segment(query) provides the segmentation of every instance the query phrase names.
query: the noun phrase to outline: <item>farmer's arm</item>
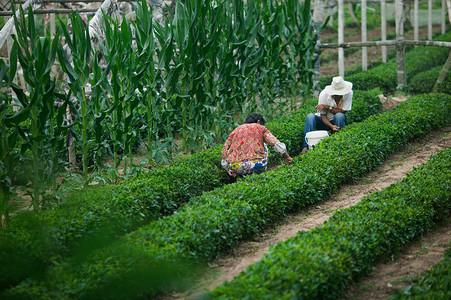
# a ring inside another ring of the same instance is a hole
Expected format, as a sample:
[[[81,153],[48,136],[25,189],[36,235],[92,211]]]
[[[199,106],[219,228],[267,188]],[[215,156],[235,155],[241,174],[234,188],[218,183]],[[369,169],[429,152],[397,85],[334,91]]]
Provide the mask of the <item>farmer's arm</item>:
[[[340,106],[340,108],[333,108],[333,109],[329,111],[334,114],[339,113],[343,113],[345,114],[346,112],[351,110],[352,106],[353,91],[348,92],[350,93],[344,95],[343,98],[343,105]]]
[[[329,105],[327,105],[327,99],[328,95],[326,94],[324,90],[320,93],[318,100],[318,105],[315,107],[316,111],[320,112],[324,110],[328,110],[329,109]]]
[[[330,112],[334,114],[339,113],[344,113],[344,115],[347,111],[348,110],[344,110],[340,108],[333,108],[329,110]]]
[[[286,147],[286,145],[278,140],[269,130],[266,130],[265,134],[264,135],[264,141],[270,145],[273,146],[276,152],[283,155],[287,164],[291,164],[293,159],[291,157],[288,153]]]
[[[327,117],[326,114],[321,114],[321,118],[325,125],[326,125],[331,128],[333,132],[339,131],[340,128],[337,126],[332,124]]]

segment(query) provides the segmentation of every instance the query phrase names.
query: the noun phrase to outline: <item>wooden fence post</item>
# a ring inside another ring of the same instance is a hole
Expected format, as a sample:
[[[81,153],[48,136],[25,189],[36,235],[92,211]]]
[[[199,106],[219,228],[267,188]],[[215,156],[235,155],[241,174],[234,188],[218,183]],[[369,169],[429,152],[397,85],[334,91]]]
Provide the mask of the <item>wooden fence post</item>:
[[[313,80],[316,87],[314,92],[316,93],[320,92],[317,89],[317,83],[319,82],[320,72],[320,57],[318,54],[320,50],[319,46],[321,42],[321,34],[318,30],[321,25],[324,21],[324,9],[323,5],[322,0],[316,0],[315,3],[313,15],[312,17],[314,24],[315,31],[318,33],[318,36],[314,51],[317,58],[314,69],[315,69],[315,71],[314,80]]]
[[[365,0],[361,0],[361,24],[362,22],[361,28],[362,42],[366,42],[367,40],[367,15],[366,17],[367,11],[367,1]],[[362,71],[366,71],[368,63],[367,58],[367,47],[362,47]]]
[[[403,8],[404,0],[395,0],[396,6],[396,52],[397,74],[397,78],[398,84],[397,88],[399,89],[406,85],[405,62],[405,57],[404,34],[404,27]]]
[[[338,43],[340,44],[344,43],[344,0],[338,0]],[[342,48],[338,48],[338,59],[339,75],[343,77],[344,77],[344,49]]]
[[[418,0],[414,0],[414,14],[413,18],[414,22],[414,40],[419,40],[419,26],[418,11],[419,7],[417,6],[419,5]]]
[[[428,40],[432,40],[432,0],[428,0]]]
[[[381,0],[381,39],[382,41],[386,41],[387,34],[386,23],[386,0]],[[386,46],[382,46],[382,62],[385,63],[387,62],[387,48]],[[419,0],[415,0],[417,1]]]
[[[442,0],[441,7],[441,33],[444,34],[446,33],[446,1],[444,0]]]

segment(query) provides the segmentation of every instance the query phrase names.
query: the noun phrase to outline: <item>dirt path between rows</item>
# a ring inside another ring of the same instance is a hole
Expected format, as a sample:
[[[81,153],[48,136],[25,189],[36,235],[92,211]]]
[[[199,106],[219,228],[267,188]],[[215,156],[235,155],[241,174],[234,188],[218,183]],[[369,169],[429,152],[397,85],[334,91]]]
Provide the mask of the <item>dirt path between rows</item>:
[[[196,299],[199,295],[220,285],[225,281],[229,281],[252,264],[259,261],[268,250],[271,245],[276,244],[294,236],[300,230],[309,230],[323,224],[336,210],[346,208],[355,205],[367,194],[383,189],[404,178],[407,173],[420,164],[426,163],[431,155],[450,147],[451,141],[451,128],[443,128],[433,132],[423,139],[416,140],[404,147],[397,153],[390,156],[384,164],[354,184],[345,185],[326,201],[297,214],[291,215],[282,223],[266,231],[252,241],[240,243],[230,256],[214,261],[205,275],[191,291],[171,295],[163,299]],[[378,265],[375,271],[367,278],[349,289],[344,299],[385,299],[393,289],[406,287],[414,276],[422,273],[433,266],[442,256],[451,239],[451,225],[449,221],[445,226],[428,234],[421,240],[408,247],[400,257],[387,264]]]

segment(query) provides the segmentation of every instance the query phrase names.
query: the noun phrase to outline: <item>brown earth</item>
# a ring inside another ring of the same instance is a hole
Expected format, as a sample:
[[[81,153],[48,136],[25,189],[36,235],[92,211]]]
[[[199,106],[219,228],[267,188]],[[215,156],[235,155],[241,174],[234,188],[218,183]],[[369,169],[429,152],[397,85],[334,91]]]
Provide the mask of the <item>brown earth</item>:
[[[231,280],[250,265],[259,261],[268,250],[270,246],[286,240],[302,230],[306,231],[321,225],[337,210],[355,205],[367,194],[383,189],[396,182],[403,179],[414,167],[427,162],[430,156],[451,146],[451,128],[448,127],[434,131],[423,139],[415,140],[387,159],[384,164],[354,184],[345,185],[326,201],[297,214],[290,215],[282,223],[267,230],[252,241],[240,243],[229,256],[217,260],[211,263],[209,269],[193,289],[185,293],[179,293],[164,297],[164,299],[194,299],[206,291],[212,290],[224,282]],[[441,227],[427,234],[407,247],[398,258],[393,258],[390,262],[378,264],[375,271],[350,288],[343,299],[385,299],[395,289],[401,289],[411,284],[414,278],[429,269],[439,261],[451,240],[451,224],[448,219]]]

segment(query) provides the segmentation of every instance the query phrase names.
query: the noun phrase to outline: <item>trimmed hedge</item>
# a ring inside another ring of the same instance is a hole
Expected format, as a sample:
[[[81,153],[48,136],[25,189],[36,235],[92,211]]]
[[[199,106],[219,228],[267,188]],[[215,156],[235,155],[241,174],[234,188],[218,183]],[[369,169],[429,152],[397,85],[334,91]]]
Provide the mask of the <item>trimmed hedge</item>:
[[[436,155],[426,164],[414,170],[403,180],[381,191],[367,196],[355,206],[337,212],[322,226],[306,232],[300,232],[293,238],[279,244],[268,252],[261,261],[249,267],[232,281],[224,284],[210,293],[211,298],[244,299],[338,299],[349,284],[355,279],[372,271],[374,264],[379,260],[397,253],[403,245],[422,235],[427,230],[433,228],[436,222],[448,218],[451,207],[451,148]],[[445,288],[430,298],[426,297],[420,299],[447,299],[446,294],[450,295],[449,284],[449,263],[446,270],[438,268],[447,279],[432,277],[438,286]]]
[[[438,264],[428,271],[427,271],[425,275],[420,278],[413,284],[404,289],[403,291],[389,298],[391,300],[416,299],[451,299],[451,242],[448,250]]]
[[[167,167],[155,170],[144,176],[132,179],[116,185],[92,187],[82,191],[75,191],[64,204],[37,214],[33,213],[24,213],[19,217],[13,218],[8,227],[0,229],[0,289],[10,286],[29,276],[29,267],[35,268],[40,272],[41,268],[51,263],[61,255],[66,256],[77,251],[87,245],[94,247],[93,240],[100,246],[117,236],[123,234],[164,215],[170,214],[191,198],[199,195],[203,192],[225,184],[231,182],[230,178],[220,167],[220,151],[218,147],[179,160]],[[16,260],[22,263],[22,268],[16,266]],[[26,225],[30,222],[36,224],[34,228]],[[11,269],[18,269],[14,272],[5,272]],[[24,272],[19,271],[23,268]]]
[[[361,90],[365,90],[372,89],[377,87],[382,89],[385,92],[392,92],[396,90],[397,84],[396,59],[391,59],[386,63],[367,71],[351,75],[346,77],[347,80],[353,83],[353,88]],[[418,74],[431,69],[439,65],[443,65],[448,57],[449,53],[449,49],[445,47],[419,46],[406,53],[406,75],[408,83],[409,84],[412,77]],[[447,41],[451,41],[451,32],[449,32],[436,38],[436,40]]]
[[[220,166],[222,145],[178,160],[167,167],[152,171],[144,176],[128,180],[117,185],[91,187],[87,189],[73,192],[66,203],[37,214],[24,214],[19,218],[13,218],[8,228],[0,228],[0,290],[11,286],[32,275],[29,270],[34,269],[38,273],[42,273],[46,266],[57,260],[59,256],[66,256],[77,252],[86,247],[93,248],[102,246],[118,236],[131,231],[142,225],[171,214],[193,198],[204,192],[230,183],[231,179]],[[298,154],[303,136],[304,123],[306,115],[314,110],[317,100],[310,100],[300,109],[289,115],[281,117],[268,124],[268,128],[282,141],[286,143],[291,156]],[[381,111],[381,103],[377,96],[382,91],[375,89],[371,91],[355,91],[353,109],[349,115],[350,122],[360,121],[371,115]],[[23,226],[23,219],[28,219],[37,226],[32,227]],[[278,158],[274,157],[272,163],[277,162]]]
[[[269,224],[277,222],[289,212],[298,210],[323,200],[343,184],[355,180],[381,163],[389,155],[413,138],[422,137],[433,129],[441,127],[450,122],[451,104],[451,96],[439,94],[415,96],[401,104],[393,111],[370,117],[365,122],[349,125],[338,134],[333,135],[318,144],[315,150],[294,159],[294,163],[257,176],[251,176],[241,179],[235,184],[215,189],[190,202],[174,214],[144,226],[122,238],[117,244],[92,253],[87,261],[68,261],[50,270],[46,280],[30,279],[7,292],[9,296],[40,298],[44,295],[64,295],[64,297],[94,297],[100,294],[108,298],[115,298],[117,292],[115,283],[121,282],[121,287],[133,298],[138,292],[146,289],[146,285],[136,287],[136,282],[126,280],[144,264],[141,258],[135,260],[128,252],[121,254],[123,247],[139,252],[146,257],[144,265],[160,264],[160,261],[185,259],[190,262],[210,260],[233,248],[240,240],[249,239]],[[158,293],[158,289],[150,288],[145,292],[151,294]],[[163,284],[158,287],[164,290],[168,286]]]
[[[423,93],[427,93],[431,92],[441,71],[444,66],[438,66],[428,71],[420,73],[414,76],[411,80],[409,84],[411,92],[416,94]],[[449,73],[444,82],[440,83],[437,88],[437,92],[451,94],[451,73]]]

